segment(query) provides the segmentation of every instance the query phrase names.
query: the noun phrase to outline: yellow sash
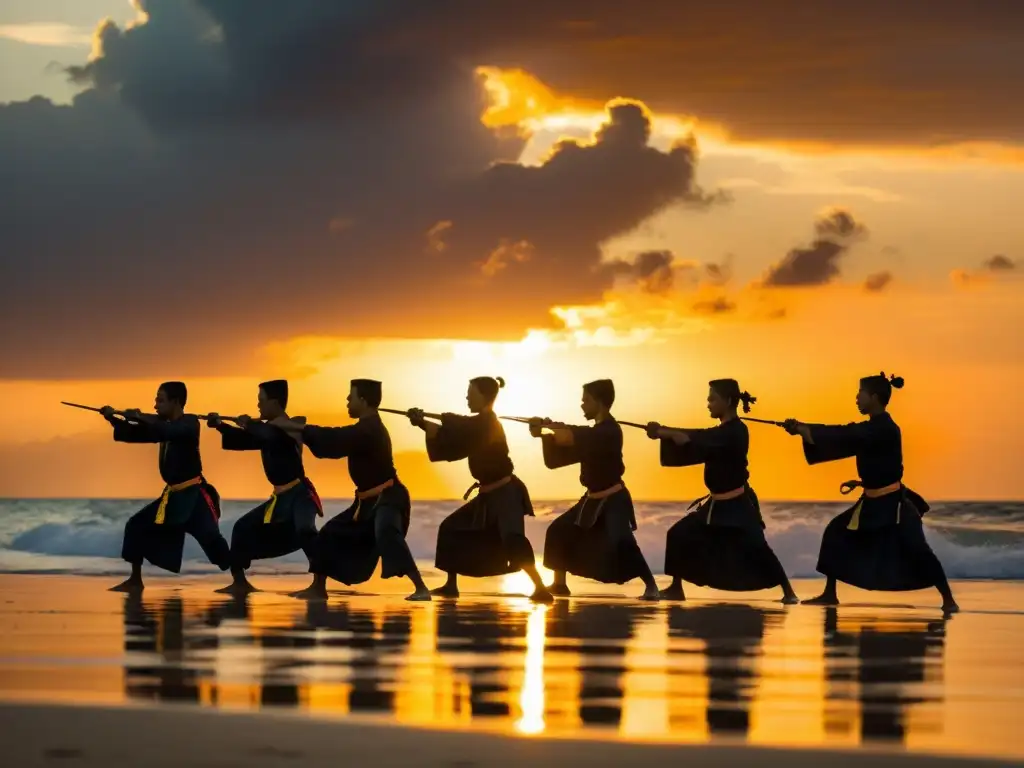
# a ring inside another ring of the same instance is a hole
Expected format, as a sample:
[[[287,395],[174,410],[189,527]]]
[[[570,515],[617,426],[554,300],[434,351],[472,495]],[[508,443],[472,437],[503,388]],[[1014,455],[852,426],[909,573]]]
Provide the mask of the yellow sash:
[[[266,525],[271,522],[272,516],[279,496],[297,486],[302,480],[302,478],[297,478],[292,481],[284,485],[274,487],[274,491],[271,495],[269,502],[266,507],[263,521]]]
[[[358,519],[361,508],[362,501],[377,497],[385,490],[391,487],[395,484],[395,480],[391,479],[380,485],[362,492],[356,492],[357,502],[355,511],[353,515],[353,520]]]
[[[166,511],[169,499],[171,493],[186,489],[202,482],[202,477],[198,476],[191,479],[175,485],[167,485],[163,491],[154,521],[155,524],[163,524],[165,521]]]
[[[850,530],[858,530],[864,497],[872,498],[876,498],[890,494],[899,491],[902,487],[902,482],[897,482],[885,487],[877,489],[872,489],[864,488],[863,495],[858,501],[854,508],[852,516],[847,528]],[[900,515],[902,503],[897,506],[896,520],[897,524],[900,522]]]

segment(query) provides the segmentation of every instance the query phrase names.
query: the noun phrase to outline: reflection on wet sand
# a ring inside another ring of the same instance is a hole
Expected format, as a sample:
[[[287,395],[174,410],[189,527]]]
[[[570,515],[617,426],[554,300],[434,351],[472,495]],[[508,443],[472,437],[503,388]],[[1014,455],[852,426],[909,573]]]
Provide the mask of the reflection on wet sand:
[[[829,685],[825,715],[826,732],[846,735],[858,730],[860,742],[905,742],[908,734],[910,709],[912,705],[942,702],[942,671],[947,619],[929,620],[913,617],[889,616],[885,618],[840,616],[838,609],[828,607],[825,611],[824,631],[825,643],[825,674]],[[942,726],[919,717],[914,725],[916,731],[934,730]]]
[[[710,736],[725,735],[731,738],[746,738],[750,729],[750,708],[758,685],[755,665],[767,627],[781,627],[786,611],[780,608],[764,609],[738,603],[723,603],[669,608],[669,631],[673,637],[696,639],[702,644],[696,648],[683,646],[678,652],[700,654],[704,659],[704,673],[707,680],[706,705],[704,709],[704,721]]]
[[[124,598],[125,695],[130,698],[225,707],[286,707],[332,715],[355,713],[378,715],[404,723],[485,725],[527,734],[609,728],[623,735],[692,741],[750,738],[756,713],[772,706],[762,680],[767,655],[786,653],[787,609],[731,602],[657,606],[595,599],[561,600],[550,606],[534,606],[523,600],[468,599],[413,606],[403,601],[350,599],[322,604],[276,599],[193,601],[176,596]],[[826,611],[816,664],[826,740],[904,742],[908,731],[942,727],[919,717],[911,725],[907,713],[912,705],[940,704],[944,622],[887,614],[887,619],[852,618],[832,609]]]

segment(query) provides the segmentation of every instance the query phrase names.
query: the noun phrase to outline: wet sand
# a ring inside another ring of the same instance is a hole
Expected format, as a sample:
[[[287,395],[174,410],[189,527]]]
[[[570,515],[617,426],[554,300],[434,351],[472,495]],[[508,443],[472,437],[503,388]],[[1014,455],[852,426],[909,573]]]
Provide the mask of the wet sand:
[[[776,604],[769,594],[738,596],[693,589],[688,603],[649,605],[630,599],[640,588],[579,584],[580,596],[542,608],[513,593],[525,586],[516,579],[465,581],[463,600],[405,603],[406,584],[374,580],[355,592],[334,591],[327,604],[305,604],[283,594],[304,580],[263,577],[256,582],[267,590],[239,602],[211,592],[224,581],[206,577],[150,580],[141,599],[104,591],[110,580],[93,577],[0,575],[0,687],[0,729],[6,765],[41,765],[64,755],[82,765],[123,763],[140,738],[157,750],[148,765],[170,764],[167,749],[188,750],[174,765],[240,765],[259,754],[259,765],[369,760],[374,765],[500,765],[524,762],[601,765],[694,759],[701,765],[792,761],[781,748],[799,748],[800,760],[838,761],[942,755],[1024,759],[1017,714],[1024,700],[1023,585],[1006,581],[956,584],[963,612],[945,621],[932,594],[881,595],[851,592],[839,610]],[[797,582],[798,593],[810,597],[819,583]]]

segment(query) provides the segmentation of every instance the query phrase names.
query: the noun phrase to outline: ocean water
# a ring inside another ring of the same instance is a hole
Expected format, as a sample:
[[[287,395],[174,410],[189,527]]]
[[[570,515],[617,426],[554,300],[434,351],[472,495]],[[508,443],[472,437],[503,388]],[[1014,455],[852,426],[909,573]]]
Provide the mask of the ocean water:
[[[122,572],[125,566],[119,557],[124,521],[150,500],[96,499],[1,499],[0,504],[0,572],[17,573],[113,574]],[[939,502],[925,517],[927,538],[945,566],[950,579],[1024,580],[1024,502]],[[829,519],[847,506],[844,502],[766,502],[762,504],[768,538],[791,578],[816,577],[815,565],[821,533]],[[654,572],[661,572],[666,529],[684,514],[688,502],[637,503],[638,540]],[[407,540],[417,560],[432,561],[437,528],[442,519],[460,505],[459,501],[416,501]],[[550,520],[573,501],[535,502],[536,518],[527,518],[527,534],[539,556],[542,551],[545,530]],[[307,567],[302,553],[254,564],[253,573],[304,573]],[[183,572],[199,574],[215,572],[191,537],[187,539]],[[234,521],[260,501],[224,501],[222,529],[228,538]],[[325,500],[325,520],[344,510],[349,500]]]

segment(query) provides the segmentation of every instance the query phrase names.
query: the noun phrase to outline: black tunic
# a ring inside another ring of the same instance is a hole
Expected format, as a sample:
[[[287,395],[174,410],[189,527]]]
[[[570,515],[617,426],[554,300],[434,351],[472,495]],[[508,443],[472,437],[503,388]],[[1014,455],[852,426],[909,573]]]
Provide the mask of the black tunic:
[[[835,426],[809,425],[813,443],[803,442],[803,449],[808,464],[812,465],[855,457],[858,476],[866,489],[879,489],[902,482],[904,469],[902,451],[901,430],[888,412],[872,416],[868,421]],[[905,494],[899,492],[875,498],[864,497],[858,518],[858,528],[865,530],[897,524],[896,515]],[[913,493],[912,502],[920,515],[929,509],[923,499]]]
[[[477,577],[488,577],[514,572],[536,561],[531,543],[525,536],[524,516],[535,514],[526,487],[514,474],[504,430],[493,411],[469,416],[443,414],[440,429],[425,441],[431,462],[468,460],[469,470],[476,483],[467,492],[467,497],[477,486],[486,487],[510,477],[508,482],[498,487],[481,492],[446,518],[439,527],[435,552],[435,567],[445,572]]]
[[[133,423],[111,416],[114,441],[128,443],[159,443],[158,465],[161,477],[167,486],[162,496],[147,505],[126,522],[121,558],[134,565],[146,560],[160,568],[176,573],[180,572],[185,533],[191,534],[198,542],[211,562],[226,570],[229,566],[229,546],[219,530],[220,500],[217,490],[203,478],[199,445],[200,423],[195,416],[183,416],[175,420]],[[176,491],[169,488],[200,477],[200,483]],[[163,504],[164,511],[162,521],[159,510]]]
[[[303,428],[302,435],[303,442],[315,457],[325,459],[338,459],[347,458],[349,475],[358,492],[365,492],[397,478],[393,460],[392,445],[389,434],[379,415],[375,413],[347,427],[325,427],[308,425]]]
[[[613,419],[609,418],[591,427],[581,426],[569,427],[573,435],[573,445],[557,445],[553,435],[544,435],[542,439],[545,464],[550,470],[580,463],[580,482],[588,491],[573,507],[554,520],[548,528],[545,541],[544,566],[555,571],[563,571],[605,583],[623,583],[646,574],[648,569],[633,533],[637,526],[631,496],[625,487],[606,497],[598,499],[589,498],[589,493],[599,493],[620,484],[625,470],[622,455],[623,440],[621,426]]]
[[[471,476],[481,485],[491,484],[511,475],[514,469],[503,428],[493,411],[469,416],[446,413],[442,415],[441,427],[432,439],[428,437],[426,443],[428,456],[432,462],[467,460]]]
[[[287,433],[279,428],[258,422],[252,422],[244,429],[230,426],[222,423],[216,427],[222,438],[222,449],[229,451],[259,451],[267,480],[274,486],[283,486],[305,476],[301,448],[297,441]]]
[[[727,493],[742,488],[747,490],[749,477],[747,456],[749,445],[748,427],[740,419],[732,419],[715,427],[706,429],[686,430],[690,440],[681,446],[669,438],[662,438],[660,448],[661,465],[667,467],[686,467],[704,464],[703,476],[705,485],[711,495]],[[764,528],[761,516],[751,502],[748,493],[733,499],[722,501],[710,501],[703,510],[709,525]]]
[[[803,442],[804,453],[809,465],[855,457],[858,473],[865,488],[880,489],[899,483],[898,489],[879,497],[863,496],[850,508],[832,520],[823,534],[817,569],[822,574],[867,590],[890,591],[908,591],[934,586],[941,575],[941,565],[925,539],[921,517],[928,509],[927,502],[916,493],[902,485],[903,469],[901,434],[899,427],[887,412],[871,416],[868,421],[837,426],[809,425],[813,443]]]
[[[542,436],[544,463],[551,470],[579,463],[580,467],[580,484],[590,492],[596,493],[621,483],[625,470],[623,459],[623,436],[621,427],[612,417],[592,426],[571,426],[573,445],[559,445],[552,434]]]
[[[661,465],[679,467],[704,464],[704,482],[710,494],[723,494],[742,488],[744,493],[732,499],[715,500],[709,495],[695,503],[699,505],[671,527],[666,536],[665,573],[693,584],[731,591],[755,591],[779,586],[785,579],[785,572],[766,540],[757,497],[748,484],[749,475],[747,456],[750,440],[747,426],[740,419],[732,419],[715,427],[686,431],[690,438],[689,442],[679,445],[669,438],[661,439]]]
[[[172,421],[132,423],[121,419],[111,419],[114,440],[118,442],[131,443],[160,443],[158,464],[161,477],[167,485],[176,485],[202,475],[203,470],[199,447],[200,424],[196,416],[184,416]]]

